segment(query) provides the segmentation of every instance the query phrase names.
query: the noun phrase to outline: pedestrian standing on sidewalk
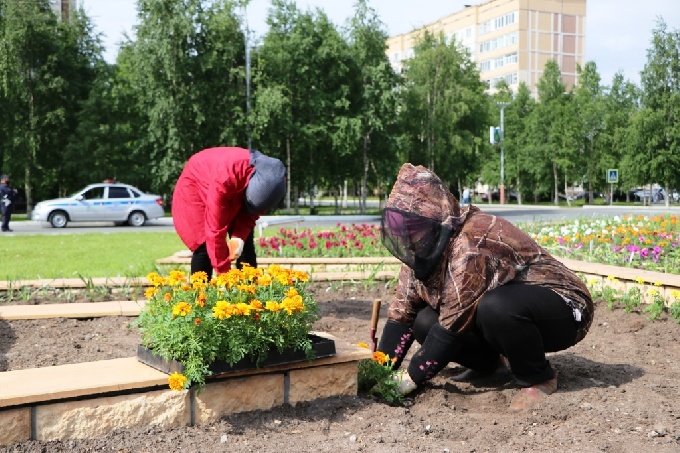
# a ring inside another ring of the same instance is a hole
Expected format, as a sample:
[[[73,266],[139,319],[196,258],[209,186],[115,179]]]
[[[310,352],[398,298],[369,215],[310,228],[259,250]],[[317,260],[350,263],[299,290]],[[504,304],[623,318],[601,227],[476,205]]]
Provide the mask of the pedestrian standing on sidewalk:
[[[464,186],[463,192],[462,195],[462,206],[467,206],[471,204],[471,195],[470,190],[468,186]]]
[[[10,187],[10,179],[8,175],[4,174],[0,177],[0,206],[2,215],[1,228],[1,232],[11,232],[9,225],[14,208],[15,199],[16,199],[17,190]]]

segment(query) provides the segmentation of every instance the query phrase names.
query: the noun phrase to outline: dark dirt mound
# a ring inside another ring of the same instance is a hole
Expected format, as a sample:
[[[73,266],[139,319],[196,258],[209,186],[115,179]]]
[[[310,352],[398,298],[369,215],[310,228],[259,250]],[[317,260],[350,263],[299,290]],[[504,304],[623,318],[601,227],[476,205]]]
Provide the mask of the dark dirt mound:
[[[455,365],[443,372],[404,406],[391,406],[363,396],[332,398],[299,405],[233,415],[207,426],[163,430],[152,427],[141,427],[94,439],[57,442],[28,442],[8,447],[5,452],[222,452],[226,451],[307,452],[369,451],[374,452],[638,452],[652,451],[662,453],[680,451],[680,332],[680,325],[668,318],[649,322],[643,314],[609,310],[599,303],[593,327],[585,340],[569,350],[551,355],[550,360],[560,372],[560,389],[538,409],[521,415],[510,414],[507,410],[510,399],[517,392],[510,375],[495,376],[473,384],[457,384],[450,378],[460,371]],[[83,320],[0,321],[0,369],[5,370],[132,356],[136,353],[138,333],[128,328],[132,319],[114,317]],[[312,289],[323,316],[314,327],[350,342],[368,341],[372,301],[377,297],[383,299],[382,322],[393,288],[316,284]]]

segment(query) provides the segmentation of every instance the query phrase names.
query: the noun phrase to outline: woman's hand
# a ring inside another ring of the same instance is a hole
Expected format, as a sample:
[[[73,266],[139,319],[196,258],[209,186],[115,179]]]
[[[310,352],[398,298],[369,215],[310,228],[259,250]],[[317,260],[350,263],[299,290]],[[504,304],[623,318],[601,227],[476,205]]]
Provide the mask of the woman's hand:
[[[398,390],[402,395],[406,395],[414,391],[417,387],[416,383],[412,380],[410,376],[406,370],[400,370],[394,374],[392,378],[398,385]]]
[[[234,261],[240,257],[243,251],[244,246],[244,242],[241,238],[233,237],[228,241],[229,255],[229,260]]]

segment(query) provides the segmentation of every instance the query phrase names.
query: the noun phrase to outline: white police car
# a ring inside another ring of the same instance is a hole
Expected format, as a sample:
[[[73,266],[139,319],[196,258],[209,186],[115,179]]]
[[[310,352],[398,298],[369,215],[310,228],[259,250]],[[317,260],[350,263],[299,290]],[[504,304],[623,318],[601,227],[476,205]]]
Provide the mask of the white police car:
[[[32,220],[42,222],[48,222],[55,228],[63,228],[70,222],[76,222],[111,221],[117,224],[127,224],[133,226],[143,226],[147,220],[164,217],[163,199],[158,195],[147,194],[130,185],[118,183],[101,183],[89,185],[82,190],[68,197],[39,202],[32,211]]]

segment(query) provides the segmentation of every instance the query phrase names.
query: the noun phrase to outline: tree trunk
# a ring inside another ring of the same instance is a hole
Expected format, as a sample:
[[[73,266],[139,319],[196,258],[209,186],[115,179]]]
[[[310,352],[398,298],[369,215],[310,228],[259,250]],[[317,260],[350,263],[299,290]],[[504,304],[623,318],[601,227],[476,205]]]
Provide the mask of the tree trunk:
[[[364,133],[363,148],[363,171],[361,183],[361,191],[360,212],[363,216],[366,212],[367,192],[367,178],[369,167],[368,149],[370,142],[370,136],[367,132],[365,135]]]
[[[559,194],[558,190],[559,184],[559,180],[557,164],[553,162],[553,166],[554,188],[554,205],[558,206],[559,204]]]

